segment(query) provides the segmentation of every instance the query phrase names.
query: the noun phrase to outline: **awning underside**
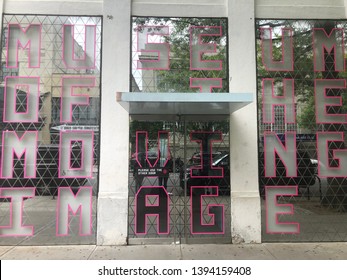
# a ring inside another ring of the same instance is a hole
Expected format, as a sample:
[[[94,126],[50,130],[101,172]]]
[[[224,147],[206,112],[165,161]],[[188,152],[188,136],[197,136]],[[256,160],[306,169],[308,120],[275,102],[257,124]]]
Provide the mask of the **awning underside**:
[[[253,102],[253,94],[249,93],[155,93],[133,92],[117,92],[117,100],[132,116],[141,115],[217,115],[228,115]]]

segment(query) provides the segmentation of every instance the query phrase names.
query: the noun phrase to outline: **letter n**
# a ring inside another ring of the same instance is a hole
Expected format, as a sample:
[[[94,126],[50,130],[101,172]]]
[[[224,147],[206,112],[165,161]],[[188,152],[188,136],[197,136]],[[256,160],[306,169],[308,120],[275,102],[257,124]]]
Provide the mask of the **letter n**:
[[[285,145],[280,141],[275,133],[265,132],[264,135],[264,145],[265,167],[265,177],[276,177],[276,154],[279,156],[285,167],[287,177],[297,177],[297,167],[296,144],[296,137],[295,133],[286,132],[285,137]]]

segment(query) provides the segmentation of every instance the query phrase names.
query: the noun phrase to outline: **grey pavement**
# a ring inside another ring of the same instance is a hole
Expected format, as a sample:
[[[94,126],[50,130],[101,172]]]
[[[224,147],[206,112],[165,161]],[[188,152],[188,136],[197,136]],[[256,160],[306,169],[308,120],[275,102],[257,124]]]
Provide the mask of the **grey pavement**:
[[[214,260],[218,259],[225,260],[347,260],[347,242],[332,242],[327,243],[273,243],[251,244],[208,244],[190,245],[186,244],[174,245],[139,245],[117,246],[77,245],[55,246],[0,246],[0,259],[3,260],[158,260]]]

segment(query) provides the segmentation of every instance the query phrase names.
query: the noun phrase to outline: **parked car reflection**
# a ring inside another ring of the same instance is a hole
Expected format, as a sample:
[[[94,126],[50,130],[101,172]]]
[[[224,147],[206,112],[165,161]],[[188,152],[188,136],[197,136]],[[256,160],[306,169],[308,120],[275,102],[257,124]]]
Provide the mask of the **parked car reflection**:
[[[281,160],[276,156],[276,177],[265,177],[264,164],[264,156],[263,152],[260,152],[259,157],[259,165],[260,169],[259,174],[259,183],[260,195],[264,197],[264,186],[281,186],[296,185],[300,188],[306,188],[309,196],[309,187],[315,184],[316,180],[319,179],[317,175],[317,169],[318,161],[310,158],[309,154],[303,150],[297,150],[297,177],[287,177],[285,167]],[[219,155],[212,158],[212,168],[218,167],[223,168],[223,178],[197,178],[194,176],[200,176],[202,171],[201,166],[201,160],[199,164],[189,164],[185,170],[182,169],[180,173],[180,185],[183,190],[186,184],[186,191],[187,195],[190,195],[190,190],[191,186],[219,186],[219,195],[230,195],[230,160],[229,153],[224,152]],[[206,158],[210,156],[210,154],[205,154]]]
[[[57,194],[58,187],[71,187],[75,193],[80,186],[84,186],[86,179],[82,178],[59,178],[59,145],[40,145],[37,150],[36,174],[35,178],[24,178],[24,157],[24,153],[20,159],[15,157],[13,165],[13,174],[12,178],[1,178],[0,183],[1,187],[36,187],[36,195],[47,195],[56,196]],[[72,162],[71,167],[75,168],[78,163],[81,156],[81,152],[80,147],[76,146],[71,148],[71,158]],[[0,146],[0,158],[2,150]],[[64,173],[63,169],[62,173]]]

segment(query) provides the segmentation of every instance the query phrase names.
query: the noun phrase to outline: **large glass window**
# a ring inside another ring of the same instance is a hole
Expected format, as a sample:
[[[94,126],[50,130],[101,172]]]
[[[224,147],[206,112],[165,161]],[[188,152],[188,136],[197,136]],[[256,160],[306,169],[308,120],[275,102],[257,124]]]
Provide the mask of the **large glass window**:
[[[1,134],[0,145],[1,164],[0,173],[0,244],[7,245],[90,244],[95,243],[96,229],[96,203],[98,163],[96,153],[99,141],[100,73],[101,17],[13,15],[3,15],[1,70],[0,123]]]
[[[260,192],[262,197],[263,241],[347,241],[347,166],[346,131],[347,114],[346,109],[346,41],[347,21],[309,20],[256,20],[259,127]]]
[[[132,91],[151,92],[228,92],[228,82],[227,73],[228,69],[227,58],[227,20],[219,18],[169,18],[133,17],[132,50]]]

